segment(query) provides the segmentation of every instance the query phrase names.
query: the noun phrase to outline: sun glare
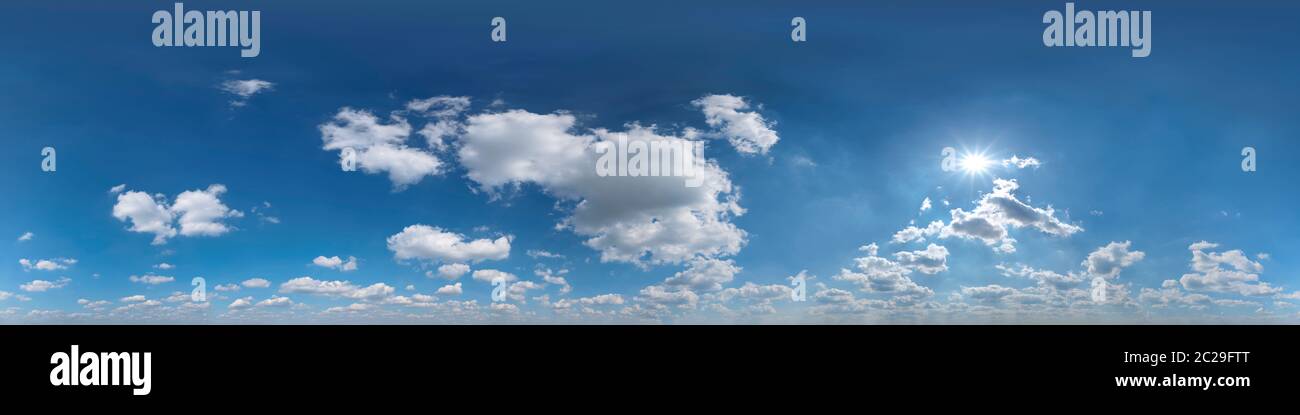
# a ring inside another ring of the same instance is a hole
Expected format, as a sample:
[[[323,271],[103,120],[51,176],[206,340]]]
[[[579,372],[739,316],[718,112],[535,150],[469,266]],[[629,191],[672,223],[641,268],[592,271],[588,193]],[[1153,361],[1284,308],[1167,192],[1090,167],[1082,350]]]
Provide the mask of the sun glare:
[[[963,156],[959,162],[962,170],[969,174],[979,174],[984,172],[994,163],[988,157],[982,154],[972,153]]]

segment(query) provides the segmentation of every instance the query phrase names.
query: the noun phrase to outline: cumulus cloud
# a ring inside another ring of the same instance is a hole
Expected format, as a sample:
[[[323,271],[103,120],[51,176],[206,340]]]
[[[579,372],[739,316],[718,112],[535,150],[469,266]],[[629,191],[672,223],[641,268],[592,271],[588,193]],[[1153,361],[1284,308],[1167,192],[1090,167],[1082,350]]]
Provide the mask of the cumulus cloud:
[[[37,279],[20,285],[19,288],[24,291],[29,292],[44,292],[52,289],[56,289],[65,287],[72,280],[66,277],[62,277],[55,281],[50,281]]]
[[[462,284],[463,283],[457,282],[458,283],[446,285],[436,290],[436,294],[441,295],[460,295],[463,293]]]
[[[736,266],[733,260],[725,260],[702,257],[698,257],[689,261],[686,269],[665,280],[664,284],[671,286],[683,286],[695,291],[716,291],[721,289],[722,285],[733,280],[735,275],[741,271],[740,267]]]
[[[279,292],[287,294],[298,293],[342,297],[361,300],[374,301],[380,301],[392,295],[397,289],[383,283],[376,283],[365,287],[361,287],[348,281],[329,281],[317,280],[308,276],[304,276],[292,279],[280,285]]]
[[[36,270],[41,271],[51,271],[64,270],[71,266],[76,264],[78,260],[71,258],[66,258],[44,259],[33,261],[26,258],[23,258],[18,261],[21,267],[26,271]]]
[[[484,269],[480,270],[473,271],[472,277],[474,280],[491,283],[493,281],[499,278],[507,282],[514,282],[518,279],[515,275],[510,273],[492,269]]]
[[[1015,193],[1019,186],[1015,180],[995,179],[993,191],[983,195],[970,212],[959,208],[951,210],[951,221],[943,228],[938,231],[940,237],[945,238],[954,236],[965,239],[977,239],[992,247],[998,252],[1007,253],[1014,252],[1015,239],[1009,236],[1009,229],[1029,227],[1048,235],[1064,237],[1083,231],[1082,227],[1064,222],[1057,218],[1053,207],[1041,208],[1034,207],[1018,199]]]
[[[221,221],[230,218],[238,218],[243,216],[242,212],[228,208],[218,197],[228,190],[223,184],[213,184],[206,189],[185,191],[177,196],[174,203],[170,204],[165,196],[160,194],[151,196],[147,193],[136,191],[127,191],[119,194],[112,211],[113,216],[120,221],[130,222],[129,231],[154,234],[153,244],[158,245],[165,244],[168,239],[177,235],[188,236],[218,236],[226,233],[233,229]]]
[[[247,288],[266,288],[270,286],[270,282],[268,280],[261,278],[252,278],[242,282],[241,285]]]
[[[482,190],[494,195],[507,188],[536,183],[547,193],[564,201],[573,202],[572,214],[559,225],[589,238],[584,244],[599,251],[603,262],[662,263],[679,263],[697,255],[714,256],[735,254],[744,243],[745,233],[730,223],[730,218],[744,213],[738,203],[739,195],[724,172],[713,161],[704,161],[696,177],[703,182],[699,187],[686,187],[684,177],[647,176],[629,177],[599,177],[595,168],[598,158],[597,147],[614,148],[616,142],[657,142],[689,144],[690,140],[661,134],[654,128],[631,124],[626,131],[592,130],[588,133],[575,132],[576,118],[568,113],[537,114],[519,110],[470,116],[457,154],[469,177]]]
[[[387,239],[388,250],[393,251],[397,260],[407,260],[412,259],[458,263],[469,262],[478,262],[486,260],[502,260],[508,258],[512,236],[503,236],[496,239],[484,239],[468,240],[461,234],[445,231],[440,228],[417,224],[406,227],[402,232],[391,236]]]
[[[1209,250],[1217,248],[1219,244],[1201,241],[1191,244],[1188,249],[1192,252],[1193,257],[1190,265],[1193,272],[1183,275],[1179,280],[1183,287],[1190,291],[1206,291],[1238,294],[1245,296],[1277,295],[1282,289],[1261,281],[1259,275],[1263,270],[1263,265],[1259,262],[1252,260],[1242,250],[1231,250],[1223,252],[1214,252]]]
[[[1142,260],[1146,254],[1141,251],[1130,251],[1131,241],[1123,242],[1112,242],[1105,246],[1099,248],[1088,255],[1081,265],[1085,267],[1088,274],[1110,280],[1117,278],[1122,269]]]
[[[913,264],[905,264],[877,256],[879,246],[873,243],[861,248],[868,256],[856,258],[857,270],[842,269],[833,279],[857,284],[863,292],[882,293],[904,298],[917,299],[933,295],[933,290],[915,283],[909,276],[912,271],[924,267],[930,270],[936,269],[933,260],[938,256],[947,257],[947,251],[941,247],[924,251],[916,251],[903,256],[912,260]]]
[[[743,154],[764,154],[779,141],[778,134],[772,128],[773,124],[756,112],[746,111],[750,106],[743,98],[731,95],[709,95],[691,102],[702,111],[709,126],[718,129],[717,134],[726,138],[735,150]]]
[[[25,232],[17,238],[17,241],[22,242],[29,241],[33,239],[35,235],[34,233],[30,232]]]
[[[357,270],[358,267],[356,258],[351,256],[345,261],[338,256],[327,257],[321,256],[317,256],[312,262],[314,265],[326,268],[339,270],[345,272]]]
[[[945,247],[934,244],[929,244],[925,250],[897,252],[893,255],[900,265],[914,269],[925,274],[934,274],[948,270],[947,259],[949,252]]]
[[[343,107],[332,120],[319,126],[324,151],[340,151],[340,165],[347,165],[348,149],[354,150],[356,167],[369,174],[380,174],[387,173],[395,191],[400,191],[423,180],[424,177],[441,174],[443,162],[430,150],[406,145],[412,129],[409,122],[398,113],[390,115],[388,124],[383,122],[372,112]]]
[[[458,263],[454,263],[450,264],[446,264],[442,265],[437,268],[437,276],[445,279],[452,280],[459,278],[470,271],[470,267],[466,264]],[[426,273],[426,275],[432,277],[433,273]]]

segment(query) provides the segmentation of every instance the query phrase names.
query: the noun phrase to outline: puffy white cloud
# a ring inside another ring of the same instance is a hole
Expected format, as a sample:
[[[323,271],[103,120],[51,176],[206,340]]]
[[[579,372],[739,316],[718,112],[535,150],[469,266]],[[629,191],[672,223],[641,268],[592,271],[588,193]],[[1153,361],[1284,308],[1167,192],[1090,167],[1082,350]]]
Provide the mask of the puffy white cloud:
[[[382,123],[377,116],[367,111],[343,107],[332,120],[319,126],[324,150],[340,151],[340,165],[345,164],[346,148],[355,151],[356,166],[366,173],[374,174],[387,173],[395,191],[399,191],[419,182],[426,176],[440,175],[443,163],[437,156],[426,150],[405,145],[412,128],[407,120],[396,114],[391,115],[389,124]]]
[[[966,211],[960,208],[951,210],[951,222],[938,233],[943,238],[954,236],[969,239],[979,239],[999,252],[1007,253],[1014,252],[1015,239],[1009,237],[1008,228],[1032,227],[1043,233],[1055,236],[1068,236],[1083,230],[1080,226],[1066,223],[1055,217],[1055,210],[1051,207],[1037,208],[1019,200],[1014,193],[1020,187],[1015,180],[995,179],[993,191],[983,195],[971,211]]]
[[[253,278],[244,281],[240,284],[244,287],[249,288],[266,288],[270,286],[270,282],[268,280],[261,278]]]
[[[697,257],[689,261],[686,269],[665,280],[664,284],[671,286],[683,286],[696,291],[716,291],[722,289],[722,284],[732,281],[735,275],[741,271],[741,267],[735,265],[734,261],[702,257]]]
[[[1283,290],[1261,281],[1259,275],[1263,270],[1262,264],[1252,260],[1241,250],[1232,250],[1224,252],[1212,252],[1208,250],[1217,248],[1218,244],[1201,241],[1190,245],[1189,249],[1193,255],[1191,263],[1192,273],[1184,274],[1179,280],[1184,288],[1190,291],[1204,291],[1234,293],[1246,296],[1257,296],[1278,294]]]
[[[179,215],[180,235],[185,236],[218,236],[228,232],[232,229],[220,221],[227,218],[236,218],[244,216],[241,212],[229,208],[219,200],[219,196],[227,191],[225,185],[215,184],[210,186],[205,190],[193,190],[180,193],[171,207],[172,211]]]
[[[165,244],[166,240],[179,234],[183,236],[218,236],[229,232],[232,228],[223,223],[225,219],[243,217],[242,213],[226,206],[218,197],[228,190],[223,184],[213,184],[206,189],[185,191],[177,196],[174,204],[169,205],[165,196],[160,194],[151,196],[144,192],[132,191],[120,193],[112,212],[113,216],[120,221],[130,221],[129,231],[155,234],[153,244],[158,245]],[[179,233],[173,222],[179,222]]]
[[[377,283],[364,287],[360,287],[348,281],[331,281],[317,280],[308,276],[304,276],[292,279],[280,285],[279,292],[287,294],[298,293],[341,297],[369,301],[380,301],[392,295],[397,289],[383,283]]]
[[[507,282],[513,282],[518,279],[516,276],[510,273],[492,269],[481,269],[473,272],[472,277],[474,280],[492,283],[495,279],[500,278]]]
[[[946,261],[949,253],[945,247],[934,244],[929,244],[925,250],[897,252],[893,255],[900,265],[913,269],[925,274],[934,274],[948,270]]]
[[[242,288],[237,284],[231,283],[229,284],[219,284],[214,287],[214,290],[221,292],[231,292],[238,291]]]
[[[408,226],[400,233],[390,236],[387,240],[388,249],[393,252],[397,260],[406,260],[410,259],[440,261],[459,263],[506,259],[509,255],[512,236],[503,236],[496,239],[481,239],[466,241],[464,235],[425,225],[419,224]]]
[[[462,132],[464,125],[457,118],[469,108],[471,100],[467,97],[436,96],[432,98],[412,100],[407,105],[407,110],[433,119],[417,132],[424,137],[430,148],[441,151],[447,147],[446,139],[457,136]]]
[[[437,268],[437,276],[449,280],[454,280],[462,276],[470,271],[470,267],[466,264],[458,263],[454,263],[450,264],[446,264],[442,265]],[[432,277],[432,273],[426,273],[426,275]]]
[[[932,207],[932,203],[930,199],[931,198],[926,197],[922,202],[921,206],[920,207],[919,212],[924,212],[930,210]]]
[[[738,152],[746,154],[764,154],[779,141],[778,134],[772,128],[772,123],[756,112],[744,110],[749,109],[749,105],[743,98],[730,95],[709,95],[692,101],[693,105],[701,109],[709,126],[719,129],[718,134],[727,138],[729,142]]]
[[[1115,279],[1123,269],[1145,258],[1145,253],[1141,251],[1130,251],[1131,241],[1123,242],[1112,242],[1105,246],[1099,248],[1088,255],[1081,265],[1085,267],[1089,275],[1110,279]]]
[[[345,272],[357,270],[358,267],[356,258],[351,256],[345,261],[338,256],[327,257],[319,256],[313,259],[312,263],[317,266],[332,269],[336,269]]]
[[[462,284],[463,283],[457,282],[458,283],[446,285],[439,288],[436,292],[436,294],[441,295],[460,295],[463,293]]]
[[[854,259],[857,263],[857,273],[844,268],[833,279],[857,284],[862,291],[874,293],[884,293],[899,297],[921,298],[933,295],[933,290],[915,283],[908,275],[913,271],[912,266],[907,265],[877,256],[878,246],[873,243],[861,248],[868,256]],[[916,253],[912,253],[911,260],[921,260]],[[943,248],[942,254],[945,259],[948,252]],[[936,249],[933,254],[937,255],[940,250]],[[929,267],[933,269],[932,263]]]
[[[600,177],[596,171],[598,146],[613,148],[618,141],[684,143],[690,140],[659,134],[654,128],[631,124],[627,131],[619,132],[597,129],[588,134],[574,133],[576,117],[561,113],[545,115],[519,110],[470,116],[457,154],[469,177],[483,190],[494,195],[504,188],[532,183],[558,199],[574,203],[572,214],[559,225],[589,238],[584,244],[601,252],[601,260],[638,263],[679,263],[697,255],[714,256],[735,254],[744,243],[745,233],[729,222],[730,217],[744,214],[738,203],[739,195],[724,172],[714,162],[706,161],[695,176],[703,182],[699,187],[687,187],[685,177],[648,176],[628,177]]]
[[[32,232],[25,232],[17,238],[17,241],[21,242],[28,241],[32,240],[34,237],[36,235]]]
[[[126,303],[135,303],[142,302],[146,301],[146,297],[142,295],[131,295],[133,296],[122,297],[119,301]]]
[[[20,265],[26,271],[36,270],[41,271],[52,271],[63,270],[77,263],[77,259],[67,258],[43,259],[34,261],[24,258],[18,261]]]
[[[354,291],[358,288],[353,284],[346,281],[327,281],[317,280],[308,276],[304,276],[292,279],[281,284],[279,291],[282,293],[299,293],[325,295],[345,295]]]
[[[19,288],[24,291],[29,292],[44,292],[53,289],[58,289],[64,287],[72,280],[66,277],[62,277],[55,281],[50,281],[37,279],[20,285]]]
[[[129,191],[118,195],[117,203],[113,206],[112,215],[120,221],[131,221],[131,227],[127,229],[132,232],[153,233],[155,237],[152,243],[156,245],[164,244],[167,238],[175,236],[177,232],[172,225],[174,216],[168,207],[164,196],[152,197],[143,192],[135,191]]]
[[[233,300],[228,306],[229,309],[234,310],[244,309],[249,308],[253,306],[253,297],[249,296]]]
[[[170,270],[175,268],[175,266],[171,264],[167,263],[161,263],[153,265],[153,268],[161,270]]]

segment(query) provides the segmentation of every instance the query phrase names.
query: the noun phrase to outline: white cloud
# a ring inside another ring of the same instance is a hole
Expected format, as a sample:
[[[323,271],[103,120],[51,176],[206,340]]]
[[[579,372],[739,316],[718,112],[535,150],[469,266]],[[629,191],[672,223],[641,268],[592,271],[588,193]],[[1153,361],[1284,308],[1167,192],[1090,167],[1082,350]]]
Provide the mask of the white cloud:
[[[44,292],[51,289],[58,289],[64,287],[72,280],[66,277],[62,277],[55,281],[50,281],[37,279],[20,285],[19,288],[24,291],[29,292]]]
[[[944,247],[934,244],[929,244],[925,250],[897,252],[893,255],[900,265],[914,269],[925,274],[934,274],[948,270],[946,260],[950,252]]]
[[[756,112],[748,111],[749,105],[743,98],[730,95],[709,95],[692,101],[693,105],[701,109],[705,116],[707,125],[719,129],[718,134],[727,138],[731,145],[739,152],[745,154],[764,154],[779,141],[778,135],[772,128],[772,123]]]
[[[1014,193],[1020,187],[1015,180],[995,179],[993,191],[983,195],[974,208],[969,212],[959,208],[951,210],[951,222],[938,234],[943,238],[954,236],[967,239],[979,239],[999,252],[1010,253],[1015,251],[1014,244],[1016,240],[1009,236],[1008,228],[1032,227],[1043,233],[1055,236],[1068,236],[1084,230],[1080,226],[1066,223],[1055,217],[1055,210],[1051,207],[1037,208],[1019,200]]]
[[[698,257],[689,261],[686,269],[665,280],[664,284],[670,286],[683,286],[695,291],[716,291],[721,289],[722,285],[733,280],[735,275],[741,271],[741,267],[736,266],[733,260],[724,260],[712,258]]]
[[[130,221],[129,231],[154,234],[153,244],[158,245],[165,244],[168,239],[179,234],[183,236],[218,236],[229,232],[232,228],[221,222],[225,219],[243,217],[240,211],[228,208],[218,197],[228,189],[222,184],[214,184],[203,190],[192,190],[183,192],[177,196],[174,204],[169,205],[165,196],[160,194],[151,196],[146,193],[137,191],[129,191],[119,194],[111,214],[120,221]],[[174,221],[179,223],[179,233],[174,225]]]
[[[249,308],[253,306],[253,297],[249,296],[234,300],[231,304],[228,305],[228,308],[232,310],[244,309]]]
[[[453,263],[451,264],[446,264],[442,265],[437,268],[437,276],[450,280],[457,279],[470,271],[470,267],[468,265],[460,263]],[[426,273],[426,275],[432,277],[432,273]]]
[[[364,287],[360,287],[348,281],[328,281],[316,280],[307,276],[288,280],[280,286],[279,293],[300,293],[331,296],[336,296],[369,301],[380,301],[392,295],[396,289],[383,283],[377,283]]]
[[[1259,275],[1263,270],[1262,264],[1252,260],[1241,250],[1232,250],[1224,252],[1210,252],[1209,250],[1217,248],[1218,244],[1202,241],[1190,245],[1188,249],[1192,252],[1193,256],[1191,263],[1192,273],[1184,274],[1179,280],[1184,288],[1190,291],[1207,291],[1239,294],[1245,296],[1277,295],[1282,289],[1261,281]]]
[[[463,292],[462,285],[459,281],[458,283],[446,285],[440,288],[436,292],[436,294],[441,295],[461,295]]]
[[[135,303],[142,302],[146,301],[146,297],[142,295],[131,295],[133,296],[122,297],[119,301],[126,303]]]
[[[683,142],[682,138],[660,135],[654,128],[630,124],[627,131],[592,130],[590,135],[574,133],[576,117],[562,113],[545,115],[518,110],[470,116],[457,154],[469,177],[483,190],[494,195],[507,188],[535,182],[547,193],[565,202],[573,202],[572,213],[558,225],[588,237],[586,245],[599,251],[603,262],[679,263],[697,255],[714,256],[735,254],[744,243],[745,233],[729,222],[729,217],[744,214],[738,203],[739,195],[724,172],[711,160],[701,167],[697,177],[704,182],[700,187],[686,187],[684,177],[599,177],[595,168],[599,156],[595,149],[599,146],[612,146],[620,139],[630,142]]]
[[[1037,168],[1041,166],[1040,161],[1033,157],[1020,158],[1020,157],[1013,155],[1011,158],[1002,160],[1001,163],[1004,167],[1015,167],[1019,169],[1023,169],[1029,167]]]
[[[543,250],[529,250],[525,253],[530,257],[535,259],[539,258],[554,259],[561,259],[565,258],[564,255],[558,254]]]
[[[242,288],[237,284],[229,283],[231,284],[220,284],[215,286],[214,289],[219,292],[231,292],[238,291]]]
[[[52,271],[63,270],[79,262],[75,259],[69,258],[43,259],[35,261],[23,258],[18,261],[22,268],[26,271],[36,270],[41,271]]]
[[[922,202],[921,206],[920,207],[919,212],[924,212],[930,210],[932,207],[932,203],[930,199],[931,198],[926,197]]]
[[[1146,254],[1141,251],[1130,251],[1131,241],[1123,242],[1112,242],[1105,246],[1099,248],[1088,255],[1081,265],[1085,267],[1088,274],[1110,280],[1117,278],[1122,269],[1142,260]]]
[[[264,91],[268,91],[274,89],[274,84],[264,80],[252,79],[246,80],[229,80],[222,83],[218,88],[223,91],[238,97],[229,103],[235,107],[241,107],[247,104],[248,99],[254,95]]]
[[[548,284],[557,285],[561,287],[560,292],[562,294],[567,294],[572,291],[572,287],[563,275],[568,273],[568,269],[563,269],[556,271],[547,268],[545,269],[539,269],[535,270],[535,275],[542,278],[544,282]]]
[[[167,263],[161,263],[153,265],[153,268],[161,270],[168,270],[173,269],[176,267],[174,265]]]
[[[168,276],[162,276],[150,274],[139,276],[133,275],[129,276],[129,280],[132,282],[150,285],[156,285],[166,283],[173,282],[175,278]]]
[[[406,142],[411,132],[411,125],[397,113],[390,116],[390,123],[384,124],[371,112],[344,107],[339,111],[332,121],[319,126],[324,150],[340,150],[340,164],[344,164],[345,148],[352,148],[356,153],[356,166],[366,173],[374,174],[387,173],[395,191],[400,191],[411,185],[418,183],[426,176],[440,175],[443,163],[436,155],[423,149],[407,146]]]
[[[287,297],[277,296],[273,295],[273,296],[257,303],[256,306],[259,307],[286,307],[294,304],[292,300]]]
[[[516,276],[510,273],[492,269],[481,269],[473,272],[472,277],[474,280],[491,283],[495,279],[500,278],[507,282],[513,282],[518,279]]]
[[[936,269],[932,259],[941,253],[944,259],[948,252],[942,247],[909,253],[913,256],[907,256],[910,260],[917,261],[910,266],[877,256],[878,246],[873,243],[866,246],[861,249],[869,255],[865,257],[856,258],[857,272],[843,269],[832,279],[856,283],[863,292],[882,293],[904,298],[917,299],[933,295],[933,290],[915,283],[909,276],[914,267],[924,266],[931,270]],[[922,259],[923,255],[930,259]]]
[[[185,236],[218,236],[228,232],[232,229],[220,221],[227,218],[236,218],[244,216],[240,211],[230,209],[219,200],[219,196],[227,191],[225,185],[215,184],[210,186],[205,190],[193,190],[183,192],[177,196],[171,210],[179,215],[180,235]]]
[[[32,240],[34,238],[35,234],[31,232],[26,232],[19,236],[17,240],[17,241],[21,242],[28,241]]]
[[[244,281],[240,284],[244,287],[249,288],[266,288],[270,286],[270,282],[268,280],[261,278],[253,278]]]
[[[445,231],[439,228],[423,225],[412,225],[407,227],[400,233],[390,236],[387,240],[388,249],[394,252],[397,260],[413,259],[462,263],[467,262],[477,262],[485,260],[500,260],[508,258],[512,236],[503,236],[494,240],[484,239],[466,241],[464,235]]]
[[[336,269],[343,272],[354,271],[358,269],[357,261],[355,257],[349,256],[346,262],[338,256],[329,257],[319,256],[313,259],[312,263],[317,266],[332,269]]]
[[[125,191],[126,185],[124,184],[120,184],[115,186],[114,186],[109,189],[108,193],[113,194],[119,194]]]

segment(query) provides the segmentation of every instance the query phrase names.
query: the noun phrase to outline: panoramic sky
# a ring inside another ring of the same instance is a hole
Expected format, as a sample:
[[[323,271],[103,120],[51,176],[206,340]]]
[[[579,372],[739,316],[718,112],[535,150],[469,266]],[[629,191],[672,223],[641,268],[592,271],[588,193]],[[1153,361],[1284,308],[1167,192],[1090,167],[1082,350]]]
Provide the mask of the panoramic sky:
[[[1300,128],[1296,5],[1283,2],[1076,2],[1078,10],[1150,10],[1150,56],[1133,58],[1128,47],[1045,47],[1043,13],[1065,9],[1065,2],[1024,1],[806,2],[495,2],[185,1],[185,10],[260,10],[260,52],[243,58],[238,47],[157,47],[153,12],[174,9],[173,1],[67,2],[7,1],[0,18],[0,183],[0,322],[13,323],[1233,323],[1295,323],[1300,315],[1300,216],[1296,212]],[[626,143],[702,143],[703,160],[693,177],[608,175],[598,171],[604,150]],[[806,22],[805,42],[791,39],[794,16]],[[493,41],[494,17],[505,18],[504,41]]]

